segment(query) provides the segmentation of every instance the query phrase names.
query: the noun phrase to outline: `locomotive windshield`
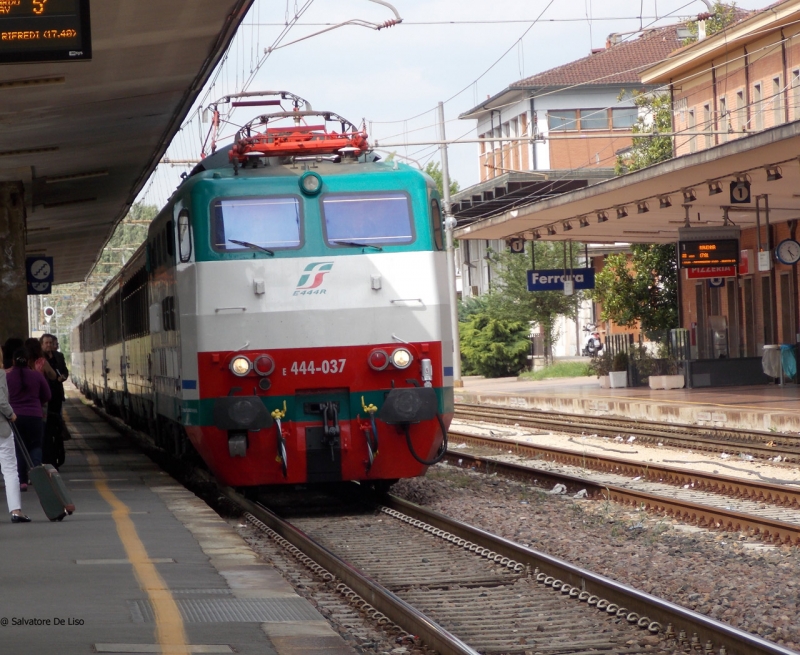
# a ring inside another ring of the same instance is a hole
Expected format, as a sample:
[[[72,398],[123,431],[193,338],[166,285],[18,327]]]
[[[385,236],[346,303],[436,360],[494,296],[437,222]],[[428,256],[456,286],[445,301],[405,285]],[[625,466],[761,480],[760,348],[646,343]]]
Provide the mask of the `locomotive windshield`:
[[[390,245],[411,243],[414,239],[410,203],[408,195],[401,192],[381,192],[377,193],[342,194],[331,194],[323,197],[322,204],[327,242],[332,245],[340,245],[348,242],[372,245]]]
[[[298,198],[285,197],[218,199],[212,203],[214,244],[214,249],[229,252],[235,252],[255,249],[284,248],[295,248],[300,246],[301,238],[300,229],[300,203]]]

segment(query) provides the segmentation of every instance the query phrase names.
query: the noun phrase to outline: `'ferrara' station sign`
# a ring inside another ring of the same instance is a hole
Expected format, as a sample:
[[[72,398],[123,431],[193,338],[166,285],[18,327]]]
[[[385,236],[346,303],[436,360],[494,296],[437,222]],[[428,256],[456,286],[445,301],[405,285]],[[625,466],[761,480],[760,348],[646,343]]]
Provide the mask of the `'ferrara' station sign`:
[[[90,29],[89,0],[0,0],[0,63],[13,63],[41,61],[61,61],[90,60],[92,56]]]
[[[562,270],[527,270],[528,291],[564,291],[564,281],[570,280],[574,281],[574,290],[589,289],[595,288],[595,272],[593,268],[577,268],[566,271]]]

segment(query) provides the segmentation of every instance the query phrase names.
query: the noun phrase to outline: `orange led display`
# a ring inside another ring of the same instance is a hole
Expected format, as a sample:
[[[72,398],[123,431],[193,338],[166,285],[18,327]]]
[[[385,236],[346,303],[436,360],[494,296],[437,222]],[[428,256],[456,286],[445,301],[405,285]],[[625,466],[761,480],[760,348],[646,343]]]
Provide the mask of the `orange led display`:
[[[91,59],[91,46],[89,8],[89,0],[0,0],[0,63],[40,61],[86,60]]]
[[[680,268],[712,267],[738,265],[739,261],[739,239],[721,239],[712,241],[681,241],[679,244]]]

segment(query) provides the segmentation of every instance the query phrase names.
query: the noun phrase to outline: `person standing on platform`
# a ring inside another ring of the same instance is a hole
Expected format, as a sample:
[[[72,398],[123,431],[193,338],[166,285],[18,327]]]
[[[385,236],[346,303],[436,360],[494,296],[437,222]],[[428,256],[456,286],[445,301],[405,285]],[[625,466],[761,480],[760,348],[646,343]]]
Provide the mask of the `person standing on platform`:
[[[12,337],[6,340],[2,347],[3,357],[3,363],[2,368],[8,370],[13,366],[13,354],[19,349],[24,347],[24,341],[21,339]]]
[[[52,381],[56,380],[58,376],[44,355],[41,343],[35,338],[30,338],[25,341],[24,346],[28,356],[28,364],[31,369],[38,371],[44,375],[46,379]]]
[[[28,366],[30,351],[26,349],[18,349],[13,356],[13,365],[6,375],[9,394],[9,403],[17,416],[16,425],[24,443],[28,450],[34,466],[42,464],[42,446],[44,427],[42,406],[50,400],[51,392],[44,375]],[[23,491],[27,491],[28,479],[28,467],[24,457],[17,455],[17,465],[20,482],[19,488]]]
[[[9,395],[5,370],[0,369],[0,468],[4,477],[6,496],[9,511],[11,515],[11,522],[20,523],[30,522],[30,518],[23,514],[21,510],[20,484],[18,475],[13,432],[10,423],[15,422],[17,417],[9,402]],[[3,351],[0,347],[0,355]]]
[[[65,451],[63,437],[64,426],[63,424],[62,409],[65,396],[63,384],[68,378],[69,374],[63,354],[57,351],[57,340],[52,334],[44,334],[41,338],[41,345],[44,356],[57,376],[55,380],[48,380],[51,393],[51,399],[48,403],[43,446],[43,463],[50,464],[58,469],[65,462]]]

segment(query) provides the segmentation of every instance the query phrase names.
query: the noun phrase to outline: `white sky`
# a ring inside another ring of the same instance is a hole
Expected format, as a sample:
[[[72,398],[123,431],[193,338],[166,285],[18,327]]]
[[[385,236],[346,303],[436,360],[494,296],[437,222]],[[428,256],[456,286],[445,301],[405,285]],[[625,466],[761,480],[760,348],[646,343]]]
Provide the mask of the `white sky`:
[[[291,91],[307,99],[315,109],[331,110],[359,124],[362,118],[372,122],[371,137],[396,143],[437,138],[434,128],[436,103],[454,97],[445,104],[447,138],[474,135],[475,122],[458,120],[458,115],[519,79],[588,55],[592,47],[604,47],[608,33],[636,30],[641,26],[671,24],[706,11],[705,3],[697,0],[392,0],[405,23],[379,31],[353,26],[346,26],[272,52],[247,90],[276,89]],[[309,0],[257,0],[240,31],[219,79],[204,103],[240,89],[258,56],[278,36],[287,17],[291,16]],[[379,23],[393,17],[390,9],[365,0],[315,0],[282,42],[286,43],[325,28],[307,23],[339,23],[352,18]],[[464,188],[478,182],[477,145],[452,146],[449,151],[451,175]],[[162,166],[151,185],[145,188],[144,200],[161,206],[179,181],[179,174],[186,168]],[[173,158],[196,158],[200,152],[199,121],[192,123],[176,139],[168,154]],[[440,158],[435,147],[401,147],[392,149],[422,163]],[[766,0],[739,0],[736,5],[749,10],[766,6]],[[436,21],[485,21],[480,24],[419,25],[415,23]],[[242,122],[251,116],[239,109],[232,120]],[[509,48],[513,49],[484,76],[485,71]],[[486,23],[503,20],[526,21],[511,23]],[[513,45],[529,29],[519,45]],[[541,13],[543,18],[530,27]]]

